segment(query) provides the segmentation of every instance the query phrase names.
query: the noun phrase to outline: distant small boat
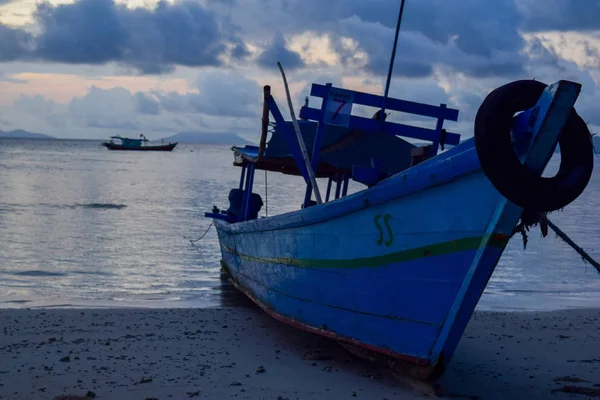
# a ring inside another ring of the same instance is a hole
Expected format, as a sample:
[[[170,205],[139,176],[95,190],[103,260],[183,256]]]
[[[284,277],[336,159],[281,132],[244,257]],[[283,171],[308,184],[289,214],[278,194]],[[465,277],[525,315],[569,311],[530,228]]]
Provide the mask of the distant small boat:
[[[125,138],[120,136],[112,136],[108,142],[104,142],[101,144],[110,150],[146,151],[172,151],[178,142],[165,144],[155,145],[148,145],[144,144],[149,140],[142,134],[140,134],[140,139]]]

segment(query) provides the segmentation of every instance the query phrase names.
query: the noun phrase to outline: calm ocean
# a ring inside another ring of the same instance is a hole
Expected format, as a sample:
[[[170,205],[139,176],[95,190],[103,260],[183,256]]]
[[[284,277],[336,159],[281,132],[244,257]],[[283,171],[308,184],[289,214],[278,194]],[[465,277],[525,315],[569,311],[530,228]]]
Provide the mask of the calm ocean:
[[[202,215],[214,205],[226,208],[229,189],[238,184],[239,169],[232,167],[232,156],[229,146],[180,145],[171,153],[111,152],[100,146],[100,141],[50,140],[4,140],[0,141],[0,308],[13,307],[89,306],[210,307],[229,304],[235,293],[220,279],[219,250],[214,228],[193,246],[189,240],[201,236],[211,223]],[[521,236],[512,239],[479,304],[480,309],[542,310],[575,307],[600,307],[600,275],[552,233],[543,240],[537,228],[531,232],[527,250],[523,250]],[[587,191],[563,212],[552,214],[551,219],[594,257],[600,259],[600,175],[598,166]],[[268,173],[268,215],[297,209],[302,201],[304,189],[301,179]],[[265,175],[261,172],[256,175],[255,190],[265,198]],[[361,185],[355,185],[350,191],[360,190]],[[554,159],[550,169],[557,167]]]

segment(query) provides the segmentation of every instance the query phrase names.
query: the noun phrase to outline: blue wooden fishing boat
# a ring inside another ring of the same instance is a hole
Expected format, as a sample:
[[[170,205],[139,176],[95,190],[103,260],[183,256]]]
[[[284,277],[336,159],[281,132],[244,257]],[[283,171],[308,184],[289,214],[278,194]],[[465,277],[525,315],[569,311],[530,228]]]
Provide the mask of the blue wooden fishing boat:
[[[265,89],[260,146],[233,147],[234,164],[242,169],[239,186],[231,190],[226,211],[215,207],[205,216],[214,220],[222,254],[222,268],[233,285],[271,315],[287,324],[335,339],[356,354],[377,361],[422,379],[438,379],[451,359],[466,326],[510,238],[518,232],[539,222],[543,214],[566,207],[584,191],[593,170],[593,151],[589,129],[573,108],[582,86],[563,80],[549,86],[534,80],[516,80],[494,90],[482,101],[474,125],[474,136],[461,143],[459,134],[444,130],[444,121],[458,121],[458,111],[443,104],[436,106],[387,97],[381,96],[313,83],[310,95],[322,99],[321,108],[302,107],[299,120],[285,121],[268,85]],[[264,200],[252,190],[256,170],[268,170],[304,177],[307,195],[297,211],[266,217],[258,217]],[[432,129],[386,121],[386,110],[432,118]],[[551,178],[541,176],[558,143],[562,152],[559,174]],[[378,110],[371,119],[351,113],[355,104]],[[329,179],[324,200],[315,184],[317,177]],[[350,179],[365,185],[364,189],[352,194],[347,193]],[[427,146],[415,146],[405,138],[429,141]],[[270,126],[272,138],[266,141]]]
[[[331,102],[342,95],[356,103],[374,106],[381,104],[381,97],[315,83],[310,94],[324,98],[322,109],[303,108],[299,127],[312,155],[311,163],[315,176],[329,178],[325,201],[315,205],[311,181],[290,122],[285,121],[267,86],[265,90],[265,107],[275,118],[274,134],[265,148],[255,146],[233,147],[235,164],[241,167],[240,185],[230,192],[228,210],[215,209],[205,215],[215,221],[222,253],[222,267],[234,285],[270,314],[287,323],[338,340],[366,357],[384,360],[419,377],[436,379],[448,363],[509,239],[522,227],[535,224],[544,213],[563,208],[580,195],[589,181],[594,164],[590,132],[573,107],[581,86],[564,80],[548,87],[537,81],[515,81],[493,91],[482,104],[476,117],[474,137],[459,144],[459,135],[442,130],[443,120],[457,120],[457,110],[388,98],[388,109],[436,118],[436,128],[432,130],[345,114],[329,113]],[[298,211],[258,219],[262,198],[251,190],[256,169],[303,176],[307,184],[306,200]],[[562,160],[559,173],[551,179],[540,176],[559,142]],[[349,179],[366,184],[366,189],[346,196]],[[396,135],[429,140],[433,145],[416,147]],[[437,155],[439,147],[457,145]]]

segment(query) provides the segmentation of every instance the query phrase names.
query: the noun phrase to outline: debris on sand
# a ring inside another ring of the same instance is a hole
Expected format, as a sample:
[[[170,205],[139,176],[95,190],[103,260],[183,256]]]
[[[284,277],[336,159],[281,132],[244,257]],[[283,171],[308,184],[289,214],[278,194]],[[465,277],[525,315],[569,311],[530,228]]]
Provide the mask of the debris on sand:
[[[552,393],[560,392],[578,394],[585,395],[591,397],[600,397],[600,388],[592,388],[580,386],[565,385],[561,388],[551,390]]]

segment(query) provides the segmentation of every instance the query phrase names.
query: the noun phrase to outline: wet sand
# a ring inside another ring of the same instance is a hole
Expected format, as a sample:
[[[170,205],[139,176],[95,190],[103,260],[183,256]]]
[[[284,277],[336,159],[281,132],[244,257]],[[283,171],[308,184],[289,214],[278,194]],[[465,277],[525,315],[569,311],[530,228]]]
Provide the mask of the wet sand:
[[[247,305],[242,307],[203,309],[90,309],[0,310],[0,399],[54,399],[64,395],[110,399],[273,399],[422,399],[435,393],[430,386],[396,378],[389,372],[353,358],[339,346],[326,339],[290,328],[272,319],[256,308]],[[472,320],[446,373],[438,382],[441,388],[436,394],[475,396],[485,399],[587,399],[600,391],[600,310],[571,310],[556,312],[528,313],[477,312]],[[589,389],[588,395],[556,392],[567,385]]]

